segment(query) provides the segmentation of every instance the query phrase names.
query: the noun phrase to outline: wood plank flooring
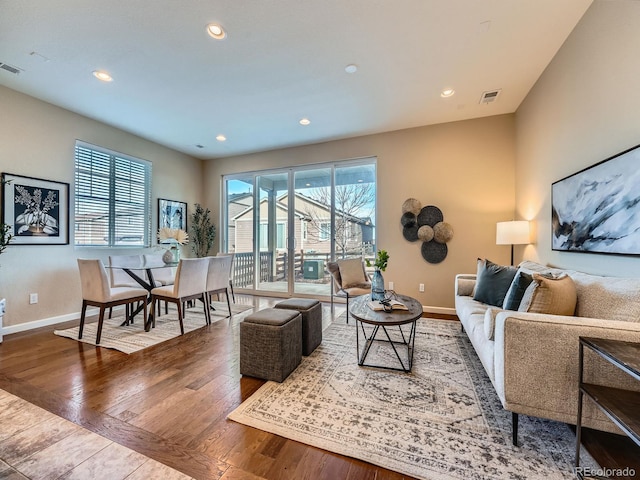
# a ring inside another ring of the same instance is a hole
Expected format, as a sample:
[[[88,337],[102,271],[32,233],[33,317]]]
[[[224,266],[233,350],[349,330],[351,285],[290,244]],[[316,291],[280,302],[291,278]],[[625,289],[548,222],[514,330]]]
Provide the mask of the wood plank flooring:
[[[364,462],[328,452],[226,420],[226,416],[265,382],[239,375],[238,348],[231,333],[249,311],[164,343],[130,355],[73,341],[53,335],[54,326],[7,336],[0,346],[0,388],[10,393],[107,439],[197,479],[339,479],[401,479],[402,475]],[[597,432],[586,432],[585,442],[596,459],[604,466],[625,468],[638,453],[618,436],[611,437]],[[260,309],[278,303],[277,298],[236,295],[236,301]],[[332,319],[330,305],[323,305],[324,320],[327,325]],[[335,316],[344,312],[344,306],[336,303]]]

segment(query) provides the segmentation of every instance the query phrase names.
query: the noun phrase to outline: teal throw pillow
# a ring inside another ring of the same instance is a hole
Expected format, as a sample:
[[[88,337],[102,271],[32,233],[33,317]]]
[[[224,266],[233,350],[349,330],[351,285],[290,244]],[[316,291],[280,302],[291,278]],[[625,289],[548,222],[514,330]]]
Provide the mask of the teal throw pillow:
[[[517,267],[499,265],[487,260],[478,259],[478,267],[474,300],[490,305],[496,306],[502,308],[506,294],[509,289],[517,271]]]
[[[523,297],[524,293],[533,280],[532,275],[518,270],[506,294],[502,308],[506,310],[513,310],[517,311]]]

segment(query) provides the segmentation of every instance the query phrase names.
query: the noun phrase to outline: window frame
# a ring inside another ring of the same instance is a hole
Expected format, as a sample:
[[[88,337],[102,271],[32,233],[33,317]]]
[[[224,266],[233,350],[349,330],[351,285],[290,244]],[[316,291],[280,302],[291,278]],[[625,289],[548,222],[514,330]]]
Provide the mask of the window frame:
[[[152,162],[84,142],[76,139],[74,154],[74,246],[85,248],[147,248],[151,246],[152,211],[151,204],[151,196]],[[82,215],[91,212],[91,203],[97,206],[96,212],[106,218],[104,242],[96,242],[96,232],[87,227],[85,235],[81,233],[81,227],[89,223],[78,218]],[[135,212],[140,208],[144,210],[142,214],[134,213],[127,215],[117,214],[128,208]],[[122,173],[128,170],[140,172],[133,178]],[[140,242],[124,243],[127,237],[140,238]],[[86,237],[86,243],[78,243],[78,237]],[[132,226],[122,222],[123,220],[133,222]],[[83,161],[90,166],[82,165]]]

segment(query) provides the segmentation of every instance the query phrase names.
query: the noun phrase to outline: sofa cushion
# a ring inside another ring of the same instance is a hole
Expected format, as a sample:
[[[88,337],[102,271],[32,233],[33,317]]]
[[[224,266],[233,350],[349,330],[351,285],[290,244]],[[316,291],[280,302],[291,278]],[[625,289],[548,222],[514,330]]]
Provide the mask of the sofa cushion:
[[[532,273],[532,283],[527,288],[524,294],[518,310],[525,312],[573,316],[575,311],[577,299],[576,287],[571,277],[566,274],[555,276],[537,273]]]
[[[506,310],[518,310],[520,304],[525,291],[532,281],[532,274],[526,273],[519,268],[506,294],[502,308]]]
[[[478,266],[476,286],[474,294],[474,300],[490,305],[502,307],[505,296],[512,282],[517,270],[515,267],[499,265],[485,259],[478,259]]]
[[[568,272],[576,285],[578,299],[576,309],[576,316],[611,320],[640,322],[640,278],[628,278],[604,276],[598,276],[580,272]]]
[[[495,326],[495,322],[497,314],[505,310],[498,308],[490,307],[485,311],[484,320],[484,330],[487,340],[494,340]]]

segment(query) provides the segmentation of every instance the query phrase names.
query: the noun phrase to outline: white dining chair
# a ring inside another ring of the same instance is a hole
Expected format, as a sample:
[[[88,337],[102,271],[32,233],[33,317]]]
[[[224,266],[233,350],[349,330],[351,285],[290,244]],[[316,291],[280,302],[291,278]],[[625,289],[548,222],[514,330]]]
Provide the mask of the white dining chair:
[[[161,286],[174,285],[175,281],[176,269],[175,267],[167,266],[168,267],[154,268],[152,269],[152,273],[155,284],[155,286]],[[143,254],[143,258],[145,265],[152,264],[164,264],[163,254]],[[168,314],[168,303],[165,301],[165,314]],[[159,304],[158,306],[157,305],[159,311]]]
[[[156,312],[156,304],[158,300],[175,303],[177,307],[181,334],[184,335],[184,325],[183,321],[185,308],[185,302],[189,300],[201,300],[203,304],[206,325],[210,323],[209,312],[206,301],[206,287],[209,259],[205,258],[181,259],[177,268],[175,281],[174,285],[170,285],[157,287],[151,290],[151,323],[155,328]]]
[[[83,301],[82,306],[78,339],[82,339],[87,305],[100,307],[96,339],[96,344],[100,343],[101,335],[103,326],[105,309],[121,305],[126,305],[125,314],[128,319],[130,312],[130,306],[137,302],[143,302],[144,321],[145,325],[147,321],[147,307],[146,303],[148,291],[141,287],[111,287],[106,270],[101,260],[85,259],[77,259],[80,275]]]
[[[109,275],[111,287],[125,287],[142,288],[140,284],[121,268],[116,267],[122,267],[134,270],[136,274],[141,278],[146,278],[146,274],[144,270],[140,269],[142,262],[142,255],[111,255],[108,257],[109,267]]]
[[[130,269],[137,277],[147,282],[148,280],[145,270],[140,268],[143,260],[141,255],[111,255],[108,257],[109,267],[109,277],[111,287],[145,288],[126,272],[122,268]],[[112,318],[112,307],[109,310],[109,318]]]
[[[220,293],[225,293],[230,318],[231,314],[230,299],[228,290],[229,286],[229,278],[230,266],[232,262],[232,257],[229,255],[221,255],[223,256],[207,257],[209,261],[206,288],[207,297],[206,302],[211,308],[211,294],[218,294],[218,301]]]
[[[231,260],[229,268],[229,287],[231,291],[231,294],[233,303],[235,303],[235,297],[233,287],[234,268],[235,260],[235,253],[229,253],[219,252],[218,251],[217,256],[230,256]]]

